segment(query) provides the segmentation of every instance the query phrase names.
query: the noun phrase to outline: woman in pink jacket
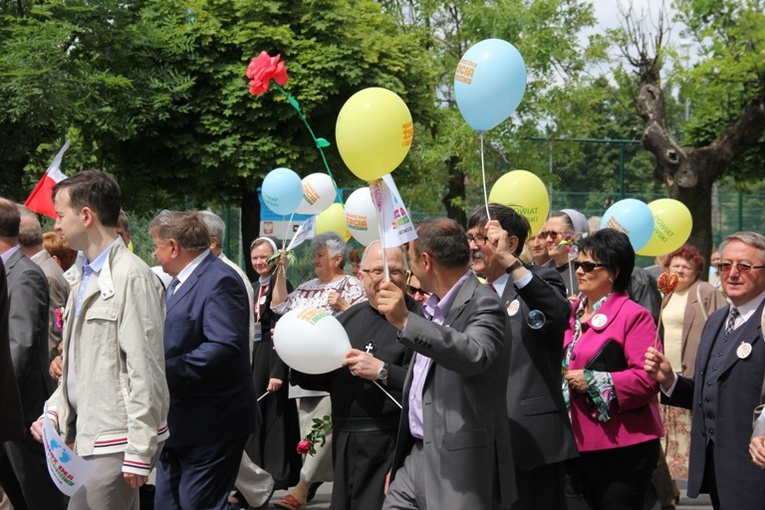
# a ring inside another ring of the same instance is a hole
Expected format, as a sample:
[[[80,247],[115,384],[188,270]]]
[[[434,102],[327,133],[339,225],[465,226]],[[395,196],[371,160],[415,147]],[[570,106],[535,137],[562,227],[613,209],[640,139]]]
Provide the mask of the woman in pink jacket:
[[[626,292],[634,265],[634,251],[626,234],[610,229],[604,229],[580,241],[579,257],[574,263],[582,298],[573,304],[573,312],[564,341],[563,374],[563,390],[580,456],[567,462],[568,510],[586,509],[603,510],[633,509],[642,510],[645,494],[660,453],[660,439],[663,433],[657,397],[658,387],[643,370],[645,350],[655,342],[656,330],[651,314],[629,298]]]

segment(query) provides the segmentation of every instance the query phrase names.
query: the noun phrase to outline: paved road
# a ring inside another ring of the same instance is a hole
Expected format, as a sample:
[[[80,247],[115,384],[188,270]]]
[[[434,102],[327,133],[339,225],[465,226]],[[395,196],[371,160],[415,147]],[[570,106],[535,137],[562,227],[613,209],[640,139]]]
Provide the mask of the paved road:
[[[685,485],[684,481],[680,481],[681,495],[680,504],[675,508],[678,510],[712,510],[712,506],[708,496],[704,495],[696,499],[688,498],[685,494]],[[332,483],[324,483],[318,490],[314,500],[308,503],[308,510],[330,509]],[[273,501],[287,494],[287,491],[276,491],[271,501]],[[269,509],[274,509],[279,510],[273,504],[269,504]],[[659,510],[657,506],[655,510]]]

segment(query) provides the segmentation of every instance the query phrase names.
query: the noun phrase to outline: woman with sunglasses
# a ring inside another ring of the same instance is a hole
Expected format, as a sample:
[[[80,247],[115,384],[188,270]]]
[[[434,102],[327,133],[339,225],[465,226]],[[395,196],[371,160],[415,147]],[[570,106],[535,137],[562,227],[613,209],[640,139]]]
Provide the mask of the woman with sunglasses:
[[[644,370],[644,352],[654,341],[656,330],[651,314],[629,298],[626,292],[634,265],[634,251],[626,234],[610,229],[603,229],[581,241],[577,260],[573,262],[582,298],[574,303],[568,330],[565,335],[562,368],[563,391],[580,457],[567,461],[566,472],[569,510],[587,509],[602,510],[634,509],[642,510],[646,492],[660,453],[660,439],[663,433],[657,397],[658,387]]]
[[[427,292],[420,288],[420,283],[416,276],[410,271],[407,271],[407,294],[411,297],[417,302],[421,305],[426,302],[429,297],[430,297],[431,293]]]

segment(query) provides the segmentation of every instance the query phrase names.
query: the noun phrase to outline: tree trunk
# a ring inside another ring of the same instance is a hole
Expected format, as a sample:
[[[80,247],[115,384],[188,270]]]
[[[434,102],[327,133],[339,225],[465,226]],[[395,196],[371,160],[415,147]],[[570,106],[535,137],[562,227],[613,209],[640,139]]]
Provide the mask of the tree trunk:
[[[258,199],[257,189],[262,185],[262,178],[257,178],[253,186],[245,179],[240,179],[241,199],[241,226],[244,263],[246,272],[251,281],[255,281],[258,277],[250,262],[250,244],[258,237],[260,229],[260,203]]]
[[[713,248],[712,221],[712,185],[714,181],[704,178],[708,173],[704,168],[704,161],[695,161],[699,178],[694,187],[683,187],[674,182],[664,179],[670,197],[684,203],[690,212],[693,222],[691,233],[687,242],[696,247],[708,263]],[[688,166],[692,164],[690,160],[697,160],[701,158],[687,158],[681,166]]]
[[[446,163],[448,175],[447,184],[447,192],[442,201],[446,209],[448,217],[453,219],[464,227],[467,225],[467,215],[465,209],[466,198],[465,175],[463,171],[459,168],[460,158],[456,156],[451,156]]]

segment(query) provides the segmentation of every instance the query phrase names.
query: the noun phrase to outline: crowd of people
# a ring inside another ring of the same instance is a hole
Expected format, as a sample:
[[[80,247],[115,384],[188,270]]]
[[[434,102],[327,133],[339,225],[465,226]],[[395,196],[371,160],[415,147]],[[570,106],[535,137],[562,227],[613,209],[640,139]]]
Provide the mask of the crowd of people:
[[[688,479],[688,496],[709,493],[715,509],[759,508],[765,497],[765,346],[762,331],[765,296],[765,236],[750,231],[726,235],[705,271],[705,256],[688,244],[657,260],[656,268],[639,269],[627,234],[602,228],[574,209],[553,211],[538,233],[512,208],[494,204],[474,210],[465,227],[448,218],[429,218],[416,225],[417,238],[403,246],[353,248],[332,231],[312,238],[314,278],[294,286],[287,278],[291,257],[272,236],[257,237],[248,248],[255,281],[223,254],[225,223],[211,211],[162,211],[148,225],[158,266],[151,268],[130,251],[130,230],[117,181],[108,174],[87,170],[60,182],[52,189],[57,218],[54,231],[43,233],[36,214],[0,197],[0,485],[4,492],[0,509],[201,509],[258,508],[305,509],[321,483],[332,482],[332,510],[467,509],[643,509],[652,497],[665,509],[677,504],[677,480]],[[290,370],[274,349],[273,329],[284,313],[307,306],[334,315],[347,333],[352,347],[339,368],[323,375]],[[66,499],[49,477],[41,430],[46,420],[95,470],[74,495]],[[677,286],[660,294],[654,271],[677,274]],[[286,490],[285,496],[271,500],[275,490]]]

